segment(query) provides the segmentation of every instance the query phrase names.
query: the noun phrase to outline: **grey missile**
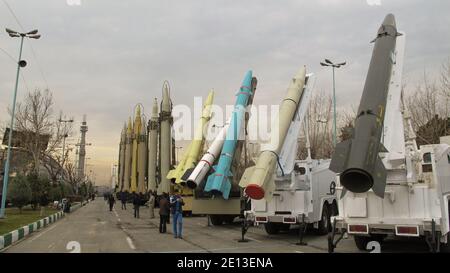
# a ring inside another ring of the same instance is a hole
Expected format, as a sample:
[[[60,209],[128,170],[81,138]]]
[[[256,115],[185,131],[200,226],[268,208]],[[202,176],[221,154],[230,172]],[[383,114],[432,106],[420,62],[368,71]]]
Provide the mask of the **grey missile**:
[[[148,123],[148,146],[149,144],[148,151],[148,190],[156,191],[158,183],[157,176],[157,164],[158,142],[158,129],[159,125],[158,118],[158,103],[156,97],[153,104],[151,120]]]
[[[171,149],[172,143],[171,129],[172,121],[172,103],[170,99],[169,92],[169,86],[166,80],[163,87],[163,96],[161,104],[160,121],[160,183],[158,187],[158,195],[161,195],[163,193],[170,193],[170,180],[166,178],[169,171],[170,171],[171,163],[171,157],[172,153]]]
[[[377,36],[374,41],[374,46],[370,63],[356,119],[353,133],[351,138],[336,145],[336,146],[329,169],[340,174],[340,183],[344,188],[343,195],[346,190],[357,193],[362,193],[372,189],[377,196],[383,198],[386,184],[386,170],[379,155],[380,152],[387,152],[381,142],[381,138],[387,99],[387,94],[391,77],[393,65],[395,61],[395,55],[396,39],[399,34],[397,31],[394,15],[388,13],[377,33]]]

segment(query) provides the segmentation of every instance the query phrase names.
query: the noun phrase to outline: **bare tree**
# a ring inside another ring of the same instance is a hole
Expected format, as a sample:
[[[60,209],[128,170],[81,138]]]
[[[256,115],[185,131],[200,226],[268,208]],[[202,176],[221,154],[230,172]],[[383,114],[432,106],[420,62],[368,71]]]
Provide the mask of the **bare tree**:
[[[440,136],[447,134],[447,122],[449,115],[449,103],[448,91],[449,77],[448,64],[444,64],[441,75],[441,81],[438,83],[430,81],[426,73],[424,73],[423,82],[417,86],[414,92],[406,96],[406,104],[411,114],[411,120],[417,136],[418,145],[438,143]]]
[[[57,151],[61,146],[64,135],[69,135],[72,129],[71,124],[64,123],[63,126],[53,114],[53,98],[52,93],[48,90],[41,91],[37,89],[27,94],[22,102],[17,103],[15,118],[15,126],[14,130],[20,134],[20,144],[22,148],[29,152],[32,157],[32,172],[38,174],[42,163],[47,170],[58,167],[54,162],[59,162],[59,170],[64,163],[65,157],[58,155]]]

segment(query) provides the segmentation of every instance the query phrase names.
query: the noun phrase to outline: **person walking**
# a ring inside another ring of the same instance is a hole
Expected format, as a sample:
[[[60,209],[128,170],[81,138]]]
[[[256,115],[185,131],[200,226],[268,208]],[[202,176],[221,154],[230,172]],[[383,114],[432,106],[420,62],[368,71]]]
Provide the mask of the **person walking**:
[[[162,193],[164,194],[160,197],[159,204],[159,208],[160,219],[159,232],[162,233],[166,233],[167,229],[166,228],[167,220],[169,219],[170,209],[170,205],[167,197],[167,193]]]
[[[155,218],[154,209],[155,202],[155,198],[154,194],[152,190],[150,190],[149,193],[149,205],[150,219],[154,219]]]
[[[135,218],[139,218],[139,210],[141,201],[138,194],[135,192],[132,193],[133,197],[133,201],[134,215]]]
[[[172,196],[170,200],[170,204],[172,209],[173,219],[173,229],[174,237],[182,239],[182,216],[183,212],[182,207],[184,204],[184,202],[180,194],[176,194]]]
[[[115,203],[115,199],[113,195],[114,194],[110,194],[108,199],[109,207],[109,208],[111,212]]]
[[[126,201],[127,201],[126,199],[127,197],[125,192],[121,191],[120,194],[120,198],[122,206],[121,208],[122,210],[126,210]]]

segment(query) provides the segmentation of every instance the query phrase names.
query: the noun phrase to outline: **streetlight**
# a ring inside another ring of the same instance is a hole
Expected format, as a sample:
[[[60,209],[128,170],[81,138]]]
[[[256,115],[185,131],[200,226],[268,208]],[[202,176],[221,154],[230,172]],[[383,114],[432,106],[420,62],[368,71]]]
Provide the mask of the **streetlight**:
[[[335,68],[339,68],[342,66],[346,65],[346,62],[338,63],[336,64],[329,60],[330,59],[325,59],[324,62],[320,62],[321,65],[324,66],[330,66],[332,67],[333,79],[333,112],[334,110],[333,119],[333,143],[335,147],[337,142],[336,140],[337,136],[336,119],[336,104],[335,85]]]
[[[15,86],[13,98],[11,117],[10,128],[9,132],[8,145],[7,157],[5,165],[1,203],[0,212],[0,219],[5,217],[5,213],[6,197],[7,193],[7,189],[9,178],[10,160],[11,152],[12,134],[14,123],[15,111],[17,92],[18,86],[18,82],[20,70],[21,67],[25,67],[27,65],[26,61],[21,59],[24,38],[39,39],[41,36],[36,29],[26,33],[22,33],[6,28],[6,31],[10,37],[21,37],[19,56],[18,61]]]

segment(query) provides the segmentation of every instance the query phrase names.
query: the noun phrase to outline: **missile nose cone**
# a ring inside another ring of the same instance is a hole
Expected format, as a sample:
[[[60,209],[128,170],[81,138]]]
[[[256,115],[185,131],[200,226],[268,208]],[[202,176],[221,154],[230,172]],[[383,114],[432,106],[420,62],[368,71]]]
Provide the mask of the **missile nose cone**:
[[[164,83],[163,90],[162,107],[163,109],[161,110],[166,111],[170,111],[170,103],[169,88],[169,84],[166,80]]]
[[[214,93],[213,89],[211,89],[205,102],[204,105],[211,105],[213,101],[214,97]]]
[[[152,111],[152,115],[153,117],[157,117],[158,115],[158,103],[156,97],[154,100]]]
[[[127,128],[127,133],[131,133],[132,129],[132,124],[131,117],[129,117]]]
[[[306,77],[306,67],[304,66],[302,67],[301,67],[295,76],[295,79],[301,79]]]
[[[395,16],[392,14],[387,14],[382,24],[384,26],[391,26],[396,27]]]

